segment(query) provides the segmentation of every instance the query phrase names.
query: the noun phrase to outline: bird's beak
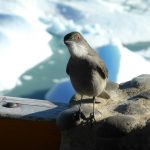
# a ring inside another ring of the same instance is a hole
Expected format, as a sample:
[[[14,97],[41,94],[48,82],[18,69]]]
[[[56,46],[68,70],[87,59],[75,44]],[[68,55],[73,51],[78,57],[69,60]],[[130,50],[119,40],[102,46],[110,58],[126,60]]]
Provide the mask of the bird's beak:
[[[69,40],[65,40],[64,43],[64,44],[68,45],[72,43],[74,41]]]

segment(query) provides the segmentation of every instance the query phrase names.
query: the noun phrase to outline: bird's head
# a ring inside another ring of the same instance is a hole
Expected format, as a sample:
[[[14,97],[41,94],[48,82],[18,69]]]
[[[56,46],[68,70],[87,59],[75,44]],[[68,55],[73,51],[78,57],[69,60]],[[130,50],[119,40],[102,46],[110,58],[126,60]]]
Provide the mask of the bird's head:
[[[89,46],[87,42],[82,35],[78,32],[72,32],[68,34],[64,37],[64,42],[65,44],[68,48],[71,55],[71,56],[82,57],[83,57],[88,54],[88,50]]]

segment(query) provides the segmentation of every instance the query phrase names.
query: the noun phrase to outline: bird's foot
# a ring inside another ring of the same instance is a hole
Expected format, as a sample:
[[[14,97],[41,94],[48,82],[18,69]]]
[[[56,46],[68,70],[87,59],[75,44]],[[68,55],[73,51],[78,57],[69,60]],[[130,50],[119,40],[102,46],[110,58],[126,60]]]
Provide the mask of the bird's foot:
[[[73,116],[75,120],[82,120],[80,119],[86,120],[86,116],[84,114],[81,110],[80,108],[74,115],[75,116]]]
[[[96,122],[95,115],[94,113],[90,113],[90,118],[89,116],[91,127],[92,129],[94,122]]]

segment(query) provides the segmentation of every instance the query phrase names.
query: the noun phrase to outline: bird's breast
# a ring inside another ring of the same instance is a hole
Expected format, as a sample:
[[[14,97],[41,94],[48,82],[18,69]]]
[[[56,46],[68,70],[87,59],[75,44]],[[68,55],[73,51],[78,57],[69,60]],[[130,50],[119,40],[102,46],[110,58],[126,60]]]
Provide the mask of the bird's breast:
[[[102,87],[104,86],[103,81],[104,81],[96,70],[92,68],[92,67],[88,61],[83,59],[84,60],[75,60],[70,64],[72,64],[70,68],[69,69],[69,75],[73,86],[78,93],[82,95],[95,96],[100,94],[104,88]]]
[[[80,60],[73,60],[73,61],[70,68],[69,69],[70,78],[72,78],[78,81],[83,82],[89,81],[90,77],[91,79],[92,68],[91,68],[89,63],[85,60],[83,59],[84,60],[80,59],[82,60],[78,59]]]

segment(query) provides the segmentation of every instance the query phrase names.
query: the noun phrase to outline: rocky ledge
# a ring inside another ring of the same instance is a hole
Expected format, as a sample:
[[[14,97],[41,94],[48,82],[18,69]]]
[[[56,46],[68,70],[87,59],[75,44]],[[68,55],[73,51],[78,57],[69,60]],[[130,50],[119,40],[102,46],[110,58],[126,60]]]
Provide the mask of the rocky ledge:
[[[150,150],[150,75],[141,75],[129,81],[124,83],[118,84],[108,81],[106,89],[109,94],[111,98],[109,99],[105,99],[101,97],[96,98],[97,101],[95,105],[95,116],[96,120],[92,123],[89,118],[93,106],[92,102],[92,98],[88,97],[84,97],[81,108],[84,115],[84,118],[82,115],[81,118],[77,115],[79,104],[80,96],[76,95],[71,99],[70,103],[70,107],[64,111],[58,116],[57,121],[58,126],[60,127],[62,136],[60,150],[114,150]]]

